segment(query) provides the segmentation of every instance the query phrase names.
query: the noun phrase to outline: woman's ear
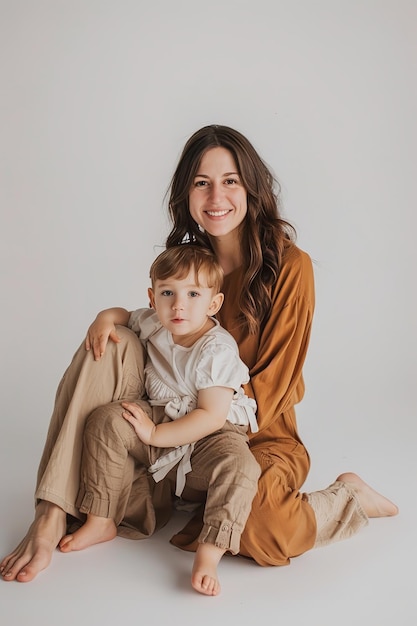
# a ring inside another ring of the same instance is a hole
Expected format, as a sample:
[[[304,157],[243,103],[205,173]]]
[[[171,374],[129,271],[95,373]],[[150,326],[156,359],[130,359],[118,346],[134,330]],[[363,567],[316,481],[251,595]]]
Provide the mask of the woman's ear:
[[[148,290],[149,304],[150,308],[156,309],[155,308],[155,299],[153,289],[149,287]]]
[[[224,299],[224,294],[220,292],[219,291],[212,299],[209,309],[209,314],[212,316],[216,314],[220,309],[223,303]]]

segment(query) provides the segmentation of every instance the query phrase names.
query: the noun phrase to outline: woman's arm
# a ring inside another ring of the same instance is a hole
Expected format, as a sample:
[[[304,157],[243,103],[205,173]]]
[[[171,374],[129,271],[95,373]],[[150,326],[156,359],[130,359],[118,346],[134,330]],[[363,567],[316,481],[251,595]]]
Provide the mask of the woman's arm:
[[[267,428],[276,420],[277,416],[283,413],[301,400],[304,394],[304,383],[302,373],[311,331],[312,311],[308,303],[303,298],[299,298],[287,305],[276,318],[275,329],[272,318],[269,327],[265,329],[264,338],[267,342],[262,345],[255,368],[251,372],[250,384],[244,387],[248,394],[255,398],[258,407],[257,418],[260,431]]]
[[[198,392],[197,408],[182,417],[172,421],[156,425],[136,404],[126,402],[121,404],[124,408],[123,417],[132,424],[139,438],[146,444],[158,447],[164,447],[168,448],[195,442],[204,437],[222,428],[226,421],[234,393],[234,389],[223,387],[211,387]]]
[[[116,343],[120,343],[120,339],[116,331],[116,325],[128,326],[130,312],[123,308],[115,307],[100,311],[96,318],[88,329],[85,342],[86,351],[92,349],[95,361],[98,361],[103,355],[109,339]]]
[[[311,261],[307,254],[294,250],[283,265],[277,284],[273,292],[273,302],[272,309],[260,335],[256,356],[250,367],[251,381],[245,388],[246,392],[256,400],[258,406],[257,417],[260,431],[267,429],[280,415],[302,399],[304,392],[304,384],[302,373],[310,338],[314,307],[314,280]]]

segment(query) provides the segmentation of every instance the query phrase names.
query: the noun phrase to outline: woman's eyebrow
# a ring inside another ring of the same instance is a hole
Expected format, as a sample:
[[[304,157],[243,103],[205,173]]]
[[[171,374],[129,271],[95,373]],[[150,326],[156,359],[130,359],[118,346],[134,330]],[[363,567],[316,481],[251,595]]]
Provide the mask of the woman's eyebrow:
[[[225,177],[233,175],[239,176],[238,172],[232,171],[234,172],[227,172],[221,175],[221,176]],[[195,177],[210,178],[208,175],[199,173],[197,173],[196,172]]]

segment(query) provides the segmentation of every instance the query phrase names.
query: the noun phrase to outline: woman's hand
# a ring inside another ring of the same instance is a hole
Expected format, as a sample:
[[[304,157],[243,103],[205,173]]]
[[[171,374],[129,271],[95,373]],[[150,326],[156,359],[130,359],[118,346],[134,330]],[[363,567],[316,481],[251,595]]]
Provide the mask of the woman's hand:
[[[115,343],[119,343],[121,340],[116,331],[116,325],[120,325],[127,326],[130,315],[130,312],[125,309],[119,308],[112,308],[100,312],[88,329],[85,341],[85,346],[86,350],[92,350],[94,358],[97,362],[103,356],[109,339]]]
[[[145,444],[150,445],[153,433],[155,432],[156,426],[144,411],[136,404],[127,402],[122,402],[122,407],[125,409],[122,414],[125,419],[132,425],[137,435]]]

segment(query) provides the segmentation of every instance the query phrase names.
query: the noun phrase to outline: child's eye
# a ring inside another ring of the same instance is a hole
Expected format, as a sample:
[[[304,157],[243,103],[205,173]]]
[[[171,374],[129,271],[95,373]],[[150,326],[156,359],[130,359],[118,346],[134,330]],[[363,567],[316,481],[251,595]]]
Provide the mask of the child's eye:
[[[191,291],[190,293],[189,291],[189,296],[192,298],[198,297],[199,295],[199,293],[195,291]]]
[[[170,290],[165,290],[161,292],[161,295],[164,296],[172,296],[173,294],[174,293]]]

